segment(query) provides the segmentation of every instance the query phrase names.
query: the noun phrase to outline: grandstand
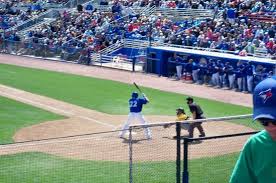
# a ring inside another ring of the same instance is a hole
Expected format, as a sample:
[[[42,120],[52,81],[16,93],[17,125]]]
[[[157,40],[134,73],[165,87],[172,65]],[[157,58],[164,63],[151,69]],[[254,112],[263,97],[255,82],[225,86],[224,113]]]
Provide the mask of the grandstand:
[[[264,78],[268,77],[274,70],[276,51],[276,19],[275,2],[267,1],[241,1],[237,2],[231,1],[175,1],[157,0],[147,1],[143,0],[127,1],[116,0],[112,1],[62,0],[26,2],[22,0],[9,3],[1,3],[1,52],[21,55],[38,57],[57,60],[68,61],[81,64],[105,66],[134,71],[142,71],[155,73],[166,76],[172,76],[176,73],[175,66],[182,65],[183,78],[177,78],[185,80],[185,75],[193,74],[192,82],[198,83],[198,79],[209,75],[213,77],[206,68],[201,65],[203,58],[207,65],[215,60],[223,60],[218,64],[211,64],[210,68],[217,70],[225,69],[226,62],[230,62],[234,70],[234,74],[245,78],[252,75],[255,77],[255,84]],[[223,70],[217,77],[222,79],[212,79],[207,84],[218,87],[230,87],[228,76],[230,74]],[[242,91],[249,91],[245,83],[243,87],[238,86],[238,82],[246,83],[247,78],[239,81],[237,76],[235,89]],[[174,51],[181,57],[180,63],[168,61]],[[248,61],[253,62],[254,70],[249,74],[244,69]],[[164,56],[157,59],[156,54],[160,54]],[[158,48],[159,52],[153,52]],[[193,69],[190,64],[194,65]],[[189,62],[192,58],[193,62]]]

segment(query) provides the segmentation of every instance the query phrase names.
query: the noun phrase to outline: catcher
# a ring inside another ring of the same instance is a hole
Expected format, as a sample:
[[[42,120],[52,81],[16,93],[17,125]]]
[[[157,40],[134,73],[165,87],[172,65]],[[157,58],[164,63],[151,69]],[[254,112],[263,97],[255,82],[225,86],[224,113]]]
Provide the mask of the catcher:
[[[176,109],[176,114],[177,118],[176,121],[181,121],[188,120],[189,118],[189,116],[187,116],[183,108],[181,107],[180,107]],[[181,128],[187,130],[189,129],[189,124],[181,124]],[[171,126],[172,125],[164,125],[164,128],[167,128]]]

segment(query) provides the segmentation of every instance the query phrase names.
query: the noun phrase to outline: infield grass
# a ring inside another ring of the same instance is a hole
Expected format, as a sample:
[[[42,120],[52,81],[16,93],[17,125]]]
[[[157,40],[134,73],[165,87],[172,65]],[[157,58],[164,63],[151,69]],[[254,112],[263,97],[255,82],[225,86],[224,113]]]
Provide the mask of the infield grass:
[[[1,106],[0,113],[0,144],[4,143],[8,143],[13,142],[12,137],[17,130],[24,127],[42,122],[60,119],[64,118],[65,117],[59,115],[48,112],[32,106],[17,102],[13,100],[5,98],[0,96],[0,102]]]
[[[2,168],[0,168],[0,182],[11,183],[23,182],[26,183],[41,182],[48,183],[52,182],[67,183],[86,183],[90,182],[97,183],[106,183],[110,182],[119,183],[125,183],[129,182],[129,167],[127,162],[114,162],[100,161],[78,160],[73,160],[40,153],[20,153],[20,154],[0,156],[0,163]],[[230,176],[238,155],[237,153],[233,154],[225,155],[212,158],[204,158],[191,160],[189,162],[190,183],[199,183],[206,182],[219,183],[228,182]],[[159,162],[134,163],[133,168],[133,182],[154,183],[164,183],[175,182],[175,162],[165,161]]]

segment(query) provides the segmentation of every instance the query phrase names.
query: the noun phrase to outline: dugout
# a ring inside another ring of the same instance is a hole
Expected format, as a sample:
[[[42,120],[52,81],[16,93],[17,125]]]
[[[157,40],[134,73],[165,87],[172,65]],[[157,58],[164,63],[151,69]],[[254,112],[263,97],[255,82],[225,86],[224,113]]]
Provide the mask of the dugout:
[[[241,56],[233,54],[228,53],[218,52],[190,49],[171,47],[149,47],[147,50],[147,72],[154,73],[159,75],[168,77],[173,73],[175,73],[175,69],[176,63],[174,62],[170,62],[169,59],[174,53],[176,53],[184,58],[184,60],[192,59],[198,62],[199,60],[203,58],[207,60],[211,59],[216,60],[220,60],[223,62],[229,62],[235,65],[240,61],[250,61],[258,65],[259,64],[271,69],[275,72],[276,59],[275,61],[270,58],[262,58],[250,56]]]

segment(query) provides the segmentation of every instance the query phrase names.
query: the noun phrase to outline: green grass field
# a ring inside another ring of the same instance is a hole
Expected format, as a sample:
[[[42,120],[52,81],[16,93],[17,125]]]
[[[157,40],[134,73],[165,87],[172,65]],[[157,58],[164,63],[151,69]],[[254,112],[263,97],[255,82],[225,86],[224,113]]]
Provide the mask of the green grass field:
[[[90,182],[97,183],[107,183],[111,182],[118,183],[125,183],[129,182],[128,177],[129,167],[128,163],[118,162],[97,161],[79,160],[72,160],[45,154],[43,153],[21,153],[21,154],[1,156],[0,161],[1,166],[0,171],[0,183],[7,183],[22,182],[26,183],[41,182],[53,183],[51,182],[68,183],[86,183]],[[190,182],[193,183],[224,183],[228,182],[232,170],[238,155],[237,153],[227,155],[219,156],[215,158],[203,158],[189,161]],[[133,182],[158,183],[162,183],[175,182],[175,162],[164,161],[162,162],[138,163],[133,163]],[[18,172],[15,174],[11,173],[13,172]]]
[[[60,119],[64,118],[64,117],[42,110],[38,108],[34,107],[21,103],[2,97],[0,97],[0,102],[1,106],[0,113],[0,144],[3,143],[8,143],[12,142],[12,137],[16,131],[24,127],[39,123],[46,121],[48,121]]]
[[[136,89],[131,85],[118,82],[67,74],[0,64],[0,83],[34,93],[46,96],[84,107],[112,114],[128,114],[128,109],[127,103],[131,92]],[[128,163],[95,161],[85,161],[73,160],[46,155],[42,153],[23,153],[21,154],[0,156],[0,161],[1,165],[0,172],[0,182],[53,182],[57,178],[62,182],[94,182],[104,183],[107,182],[128,182]],[[11,138],[15,131],[23,127],[42,122],[62,118],[62,117],[48,112],[1,97],[0,100],[1,104],[5,104],[0,111],[0,142],[12,142]],[[221,183],[228,179],[235,162],[237,154],[231,154],[223,156],[190,161],[191,171],[191,180],[196,183],[207,178],[210,182]],[[184,100],[187,96],[148,88],[142,88],[151,100],[151,103],[145,107],[144,114],[170,115],[175,115],[175,107],[183,106],[188,111]],[[143,182],[156,183],[168,182],[168,180],[175,180],[175,169],[174,162],[159,162],[157,163],[145,163],[137,164],[137,167],[143,167],[147,172]],[[252,113],[250,108],[194,97],[195,99],[203,108],[207,117],[214,117],[244,114]],[[261,128],[248,120],[239,120],[233,122],[240,123],[257,129]],[[202,173],[194,172],[193,169],[197,170],[203,166]],[[173,172],[168,175],[159,175],[163,172]],[[140,178],[145,175],[136,174],[134,178]],[[213,166],[217,167],[214,172]],[[209,165],[212,160],[212,166]],[[228,161],[230,163],[222,163]]]
[[[113,81],[81,76],[48,71],[43,70],[26,68],[9,65],[0,64],[0,83],[34,93],[46,96],[81,106],[110,114],[128,114],[128,100],[130,97],[131,92],[135,90],[134,86],[132,85],[122,83]],[[146,114],[156,114],[175,115],[175,111],[176,107],[183,106],[188,111],[184,95],[147,88],[143,88],[143,91],[147,94],[151,101],[150,104],[145,107],[144,112]],[[208,117],[213,117],[244,114],[251,113],[251,109],[246,107],[238,106],[195,97],[196,102],[200,104]]]

